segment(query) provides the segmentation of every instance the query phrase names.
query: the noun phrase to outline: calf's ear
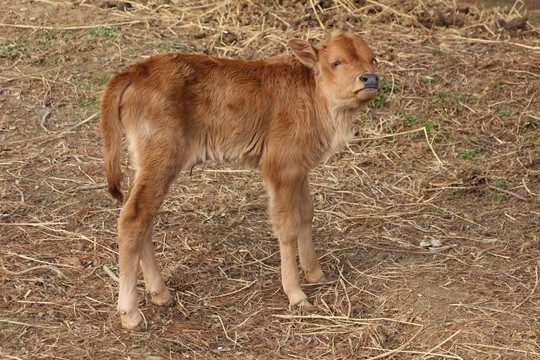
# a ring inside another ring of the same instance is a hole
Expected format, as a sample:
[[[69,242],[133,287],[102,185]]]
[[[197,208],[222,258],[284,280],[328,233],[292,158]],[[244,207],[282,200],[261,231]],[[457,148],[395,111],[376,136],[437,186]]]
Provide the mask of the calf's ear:
[[[292,50],[295,56],[304,64],[312,68],[317,68],[318,58],[318,49],[312,46],[309,42],[299,39],[292,39],[288,41],[289,46]]]

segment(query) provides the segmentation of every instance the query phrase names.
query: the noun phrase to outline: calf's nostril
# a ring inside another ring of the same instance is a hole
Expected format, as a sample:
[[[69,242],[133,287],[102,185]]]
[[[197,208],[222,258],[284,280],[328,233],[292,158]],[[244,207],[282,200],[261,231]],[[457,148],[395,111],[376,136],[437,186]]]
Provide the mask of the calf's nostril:
[[[379,87],[378,86],[379,80],[377,75],[373,74],[364,74],[360,76],[359,75],[359,79],[364,85],[364,87],[375,88]]]

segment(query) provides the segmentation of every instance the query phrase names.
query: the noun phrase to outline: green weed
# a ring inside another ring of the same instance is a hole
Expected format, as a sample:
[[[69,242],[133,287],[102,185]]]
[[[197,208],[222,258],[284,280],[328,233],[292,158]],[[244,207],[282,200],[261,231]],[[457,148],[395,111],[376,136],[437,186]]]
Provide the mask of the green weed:
[[[401,119],[406,126],[412,126],[417,124],[418,122],[418,118],[414,115],[405,115],[407,116],[402,116]]]
[[[92,89],[92,85],[88,82],[80,79],[75,79],[74,82],[77,87],[82,88],[87,90],[91,90]]]
[[[395,90],[397,88],[393,88],[388,82],[384,80],[384,76],[382,74],[378,74],[381,85],[381,89],[377,94],[375,98],[368,104],[369,107],[374,108],[381,108],[385,106],[386,106],[385,93]]]
[[[496,181],[495,180],[494,186],[500,189],[504,189],[507,190],[509,186],[505,180],[506,179],[501,178]]]
[[[425,77],[424,76],[420,76],[419,81],[423,84],[435,84],[437,81],[437,79],[433,77],[429,76]]]
[[[534,117],[529,117],[529,120],[526,122],[525,127],[528,129],[536,128],[537,126],[537,119],[533,118]]]
[[[438,97],[442,99],[447,98],[452,98],[454,97],[452,93],[451,92],[447,92],[443,91],[438,94]]]
[[[92,75],[90,81],[97,84],[102,85],[106,84],[111,78],[111,76],[109,75]]]
[[[473,161],[476,160],[475,155],[478,151],[479,150],[473,149],[466,149],[460,148],[462,149],[458,149],[458,153],[459,153],[461,158],[464,159]]]
[[[507,84],[500,82],[496,82],[492,80],[491,83],[493,85],[497,87],[503,87],[507,86]]]
[[[119,37],[121,37],[121,35],[115,27],[98,27],[100,28],[96,28],[92,29],[85,33],[87,36],[92,37],[105,37],[109,39],[113,40]]]
[[[94,98],[87,98],[82,101],[81,102],[81,106],[86,107],[92,108],[92,109],[96,110],[99,108],[99,104],[97,100]]]
[[[47,32],[43,32],[37,36],[36,46],[33,47],[34,51],[45,51],[57,45],[58,43],[58,39],[54,35]]]
[[[445,134],[443,130],[441,130],[437,132],[438,133],[434,136],[433,141],[435,143],[442,143],[444,139],[449,140],[453,139],[452,138],[451,135],[449,135]]]
[[[426,129],[427,133],[428,132],[434,129],[435,125],[435,124],[428,120],[424,120],[424,125]]]
[[[1,44],[1,50],[0,57],[3,58],[13,58],[21,54],[23,54],[26,50],[23,46],[18,46],[16,42],[14,40],[8,39]]]

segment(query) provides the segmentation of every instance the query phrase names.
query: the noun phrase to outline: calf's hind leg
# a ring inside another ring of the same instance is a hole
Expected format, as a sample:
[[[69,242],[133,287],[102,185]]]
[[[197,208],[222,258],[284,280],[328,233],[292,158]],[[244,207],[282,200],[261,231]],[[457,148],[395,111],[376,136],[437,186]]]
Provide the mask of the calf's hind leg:
[[[118,222],[119,246],[119,260],[120,280],[118,306],[123,327],[130,329],[136,329],[141,328],[142,317],[138,308],[136,287],[139,263],[141,263],[146,282],[146,289],[151,293],[153,302],[162,305],[169,305],[171,300],[170,294],[164,283],[160,272],[155,260],[151,236],[154,216],[162,202],[172,180],[176,177],[178,168],[175,156],[164,156],[163,151],[157,152],[145,151],[147,167],[143,162],[137,172],[128,198],[121,211]]]
[[[156,261],[152,239],[153,222],[151,223],[145,237],[140,263],[145,281],[145,287],[148,294],[150,294],[152,303],[161,306],[170,306],[174,305],[174,301],[164,281],[160,270]]]

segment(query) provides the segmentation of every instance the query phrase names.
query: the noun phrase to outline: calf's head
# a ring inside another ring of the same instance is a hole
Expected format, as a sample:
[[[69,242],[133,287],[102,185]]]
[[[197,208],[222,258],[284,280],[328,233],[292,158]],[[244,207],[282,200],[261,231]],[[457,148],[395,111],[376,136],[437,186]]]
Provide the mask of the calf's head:
[[[314,71],[317,83],[329,103],[334,106],[342,108],[357,108],[366,104],[374,98],[380,88],[380,83],[378,77],[375,73],[375,58],[372,51],[360,36],[348,32],[332,36],[323,42],[320,48],[315,48],[308,42],[298,39],[289,40],[289,44],[295,56],[305,65],[309,67]]]

